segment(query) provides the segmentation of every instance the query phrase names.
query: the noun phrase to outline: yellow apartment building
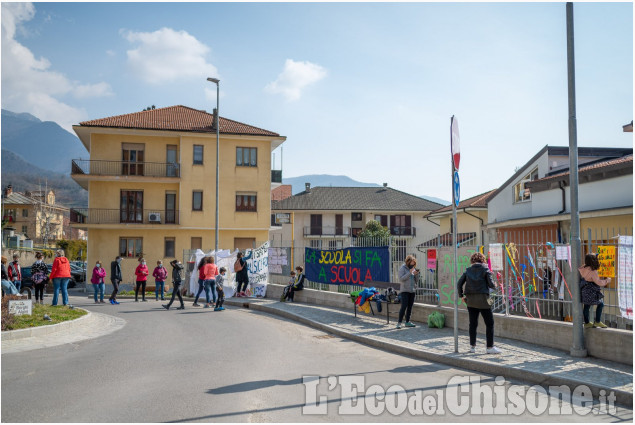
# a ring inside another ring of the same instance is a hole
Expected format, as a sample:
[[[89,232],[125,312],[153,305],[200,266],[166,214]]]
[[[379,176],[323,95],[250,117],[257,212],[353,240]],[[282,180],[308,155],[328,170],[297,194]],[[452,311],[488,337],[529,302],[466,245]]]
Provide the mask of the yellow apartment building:
[[[73,160],[71,177],[89,192],[88,209],[71,209],[71,225],[88,230],[88,264],[94,264],[98,259],[108,265],[118,254],[125,258],[122,264],[123,282],[132,282],[138,257],[144,256],[150,268],[160,259],[166,264],[174,258],[183,259],[184,249],[214,249],[215,239],[216,133],[214,114],[180,105],[83,122],[72,127],[91,156],[89,160]],[[219,172],[219,249],[247,249],[269,239],[271,189],[281,184],[281,171],[271,169],[271,152],[285,141],[285,137],[270,131],[220,117]]]

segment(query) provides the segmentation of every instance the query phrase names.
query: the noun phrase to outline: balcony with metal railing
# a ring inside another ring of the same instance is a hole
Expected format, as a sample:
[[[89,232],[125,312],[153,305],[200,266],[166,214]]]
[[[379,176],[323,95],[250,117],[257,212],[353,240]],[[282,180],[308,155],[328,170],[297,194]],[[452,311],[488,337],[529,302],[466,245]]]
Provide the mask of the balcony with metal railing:
[[[308,226],[303,228],[303,233],[304,237],[347,237],[351,236],[351,227],[341,227],[319,226]]]
[[[389,229],[392,236],[412,236],[412,237],[416,236],[416,229],[415,227],[407,226],[390,226]]]
[[[76,225],[75,227],[82,227],[82,225],[115,224],[162,225],[179,225],[179,210],[167,210],[149,209],[133,210],[111,209],[81,208],[72,208],[70,211],[70,223]]]
[[[91,160],[73,159],[71,166],[71,177],[79,183],[83,187],[87,189],[87,181],[97,179],[121,179],[122,177],[138,181],[155,181],[159,179],[167,182],[180,177],[180,163],[167,163],[127,161]]]

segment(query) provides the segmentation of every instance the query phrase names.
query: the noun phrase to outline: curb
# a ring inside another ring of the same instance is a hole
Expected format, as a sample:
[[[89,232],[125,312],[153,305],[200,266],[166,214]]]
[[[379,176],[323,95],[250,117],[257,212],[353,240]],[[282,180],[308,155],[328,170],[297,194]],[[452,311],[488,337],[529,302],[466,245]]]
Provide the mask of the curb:
[[[617,403],[633,407],[633,394],[625,391],[612,389],[579,380],[549,375],[463,358],[432,353],[403,346],[349,333],[325,324],[319,323],[287,311],[272,308],[256,303],[250,303],[246,306],[244,302],[226,299],[225,304],[252,309],[283,317],[338,336],[373,347],[399,354],[461,368],[466,370],[484,373],[496,376],[500,375],[507,379],[513,379],[543,386],[552,386],[565,385],[571,388],[582,385],[588,386],[596,397],[601,390],[605,390],[609,395],[611,391],[615,394]]]
[[[76,319],[55,324],[41,326],[25,329],[21,329],[2,332],[1,336],[3,340],[13,340],[31,337],[35,337],[70,329],[82,325],[84,320],[86,320],[93,315],[90,311],[76,307],[76,309],[86,311],[87,314]]]

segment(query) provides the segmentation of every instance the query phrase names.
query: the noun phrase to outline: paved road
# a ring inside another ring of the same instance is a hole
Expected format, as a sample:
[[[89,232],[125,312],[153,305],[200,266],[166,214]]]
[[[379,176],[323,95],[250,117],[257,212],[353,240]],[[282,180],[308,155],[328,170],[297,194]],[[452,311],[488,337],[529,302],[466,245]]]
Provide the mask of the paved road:
[[[275,317],[241,308],[228,308],[224,313],[189,306],[183,311],[164,311],[157,302],[135,303],[131,300],[123,300],[120,306],[94,305],[85,298],[72,298],[72,303],[95,312],[111,314],[125,320],[125,326],[111,334],[42,349],[2,354],[2,422],[315,422],[474,421],[483,422],[508,420],[502,416],[485,415],[474,418],[453,416],[445,407],[445,415],[429,417],[414,415],[407,408],[397,419],[385,408],[381,397],[369,406],[384,413],[375,416],[366,409],[365,416],[338,414],[339,405],[351,400],[337,384],[329,392],[327,376],[364,377],[365,389],[376,383],[386,389],[395,383],[406,389],[409,397],[419,388],[423,397],[436,395],[442,390],[447,407],[453,401],[452,391],[444,391],[452,377],[475,377],[479,375],[374,349]],[[619,407],[614,415],[594,415],[534,416],[527,410],[514,420],[549,422],[612,422],[622,420],[632,421],[632,410]],[[328,397],[327,414],[302,415],[307,393],[301,379],[305,374],[322,377],[315,394]],[[495,386],[494,377],[482,375],[483,385]],[[96,335],[93,329],[86,329],[87,337]]]

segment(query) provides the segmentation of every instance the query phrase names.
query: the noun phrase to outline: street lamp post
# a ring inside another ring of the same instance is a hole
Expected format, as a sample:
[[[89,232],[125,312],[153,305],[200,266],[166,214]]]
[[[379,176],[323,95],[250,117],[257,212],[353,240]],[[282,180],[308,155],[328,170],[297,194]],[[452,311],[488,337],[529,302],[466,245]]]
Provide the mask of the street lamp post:
[[[215,211],[215,251],[214,255],[216,264],[218,263],[217,254],[218,250],[219,232],[219,85],[220,79],[208,77],[207,80],[216,84],[217,88],[217,106],[214,112],[214,116],[216,131],[216,178]]]

